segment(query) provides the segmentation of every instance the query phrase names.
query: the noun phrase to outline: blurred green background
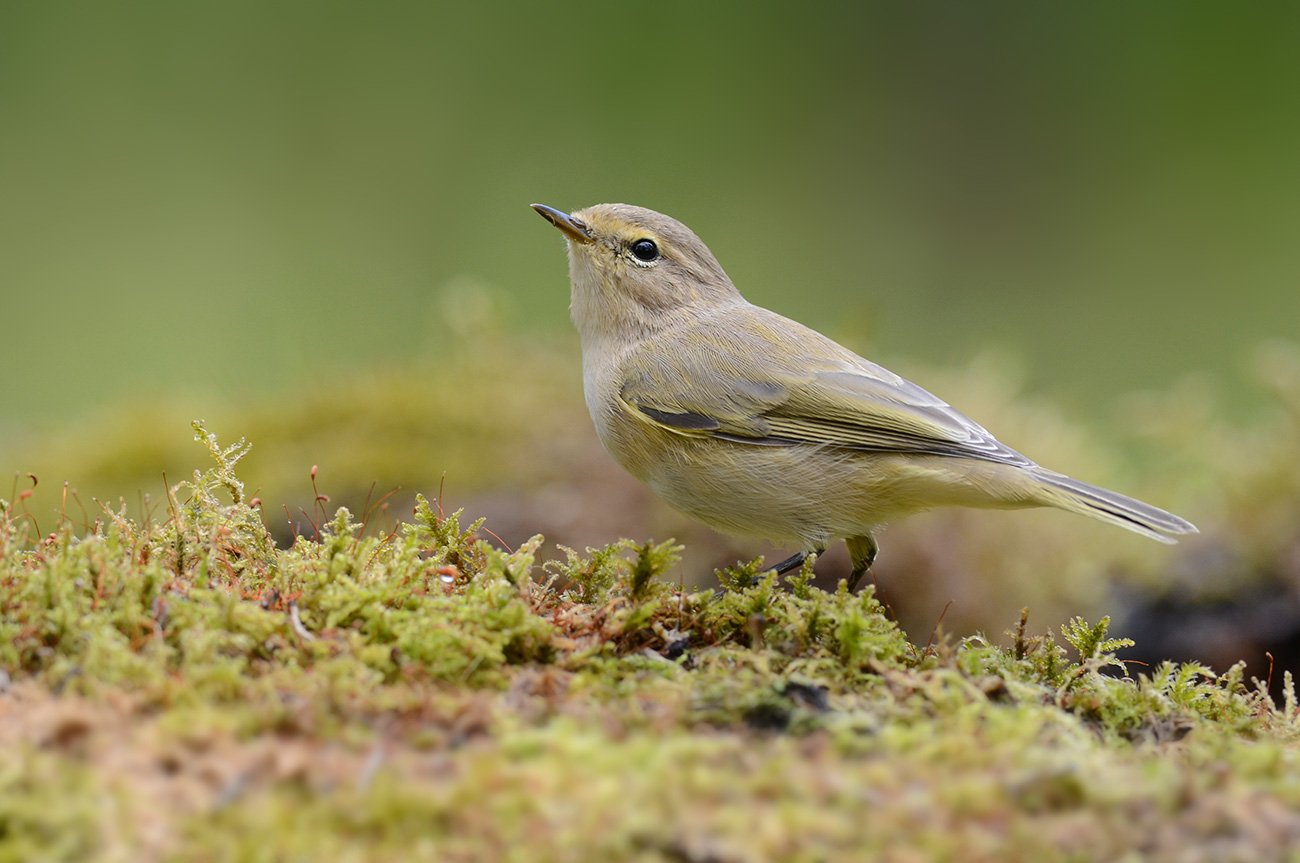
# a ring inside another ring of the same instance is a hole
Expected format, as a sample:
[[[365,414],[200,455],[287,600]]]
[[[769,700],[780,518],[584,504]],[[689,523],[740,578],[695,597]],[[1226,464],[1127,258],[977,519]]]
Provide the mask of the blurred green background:
[[[749,298],[830,331],[876,357],[958,363],[993,344],[1028,359],[1034,386],[1076,406],[1138,387],[1165,386],[1187,370],[1231,368],[1259,338],[1300,330],[1300,10],[1293,5],[967,4],[610,3],[484,4],[281,2],[72,4],[13,2],[0,5],[0,278],[9,372],[0,379],[0,428],[68,421],[127,396],[174,390],[231,394],[284,391],[332,368],[404,357],[426,342],[438,289],[466,276],[499,290],[513,326],[566,333],[567,286],[560,239],[526,207],[534,199],[569,209],[607,200],[639,203],[677,215],[704,236]]]
[[[526,206],[536,200],[567,209],[616,200],[659,208],[696,228],[749,298],[812,325],[919,380],[1043,463],[1147,498],[1197,520],[1206,536],[1173,552],[1061,514],[935,514],[889,532],[878,570],[900,616],[921,640],[950,598],[952,628],[1009,625],[1026,602],[1051,615],[1112,608],[1101,573],[1197,595],[1252,584],[1273,608],[1278,577],[1292,581],[1300,657],[1300,353],[1265,343],[1300,337],[1300,6],[1213,4],[412,3],[266,2],[82,4],[0,3],[0,305],[7,372],[0,377],[0,466],[20,494],[31,470],[43,481],[28,510],[44,529],[73,510],[57,489],[70,479],[93,521],[92,494],[142,507],[204,460],[185,423],[203,415],[225,442],[246,434],[255,444],[244,477],[268,502],[277,531],[300,530],[342,501],[358,509],[391,488],[401,504],[447,480],[452,498],[514,543],[536,531],[574,545],[672,534],[690,544],[683,579],[758,550],[723,540],[668,513],[599,452],[583,410],[562,240]],[[313,504],[312,463],[331,502]]]

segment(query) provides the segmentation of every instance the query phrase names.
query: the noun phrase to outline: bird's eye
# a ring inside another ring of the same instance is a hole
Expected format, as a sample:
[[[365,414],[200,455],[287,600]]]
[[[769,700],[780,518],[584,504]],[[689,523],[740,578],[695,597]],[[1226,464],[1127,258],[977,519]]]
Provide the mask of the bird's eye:
[[[646,263],[650,263],[656,260],[660,257],[660,252],[656,243],[649,239],[642,239],[633,243],[630,248],[632,255],[640,261]]]

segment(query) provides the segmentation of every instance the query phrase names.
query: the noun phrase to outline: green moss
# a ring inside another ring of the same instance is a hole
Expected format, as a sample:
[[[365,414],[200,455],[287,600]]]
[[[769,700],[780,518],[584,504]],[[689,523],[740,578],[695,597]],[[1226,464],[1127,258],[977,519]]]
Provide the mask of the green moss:
[[[104,818],[105,791],[90,770],[46,753],[10,748],[0,760],[0,863],[27,863],[31,861],[73,861],[94,859],[101,851],[103,834],[109,827]]]
[[[538,567],[541,536],[506,552],[479,539],[481,525],[418,500],[412,520],[389,534],[372,535],[345,509],[288,548],[276,547],[234,470],[247,446],[221,447],[200,423],[195,430],[216,465],[171,489],[167,517],[142,523],[114,510],[80,533],[67,520],[43,537],[9,504],[0,507],[0,664],[13,681],[126,717],[130,734],[91,730],[79,751],[49,746],[36,731],[11,743],[0,779],[0,853],[87,860],[111,831],[119,850],[135,846],[144,782],[180,782],[190,762],[210,757],[242,767],[187,799],[163,794],[164,850],[178,859],[414,858],[532,860],[855,860],[871,854],[944,858],[1114,859],[1133,852],[1176,858],[1182,849],[1219,842],[1226,856],[1279,850],[1295,823],[1298,719],[1293,691],[1277,706],[1236,667],[1220,674],[1195,663],[1134,670],[1118,655],[1131,641],[1110,634],[1108,621],[1069,620],[1057,634],[1029,635],[1024,619],[1006,646],[980,635],[918,647],[890,620],[871,590],[822,592],[811,584],[811,564],[782,580],[756,560],[718,573],[721,590],[685,591],[668,580],[680,553],[675,543],[618,543]],[[90,801],[115,788],[132,829],[108,828]],[[166,775],[116,770],[104,751],[136,752],[135,764],[169,764]]]

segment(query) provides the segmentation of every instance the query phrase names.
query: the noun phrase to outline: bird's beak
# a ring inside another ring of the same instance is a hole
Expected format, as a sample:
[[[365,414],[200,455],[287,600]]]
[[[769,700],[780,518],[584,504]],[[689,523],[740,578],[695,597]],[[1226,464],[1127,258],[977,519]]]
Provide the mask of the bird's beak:
[[[543,204],[534,203],[530,206],[541,216],[564,233],[572,241],[583,244],[591,243],[594,239],[589,227],[585,223],[562,211]]]

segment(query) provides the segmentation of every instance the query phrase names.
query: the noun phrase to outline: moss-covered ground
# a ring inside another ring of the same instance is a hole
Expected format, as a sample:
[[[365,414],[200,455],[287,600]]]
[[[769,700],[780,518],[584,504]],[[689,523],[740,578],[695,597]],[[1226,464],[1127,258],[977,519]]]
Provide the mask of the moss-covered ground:
[[[175,486],[153,518],[105,508],[38,533],[21,499],[0,503],[0,860],[504,860],[508,861],[1221,860],[1296,859],[1300,835],[1300,721],[1290,680],[1276,702],[1236,667],[1217,673],[1197,664],[1139,667],[1122,660],[1128,641],[1077,617],[1048,630],[1033,619],[1009,620],[1006,634],[907,638],[872,594],[813,587],[810,567],[781,581],[756,561],[719,572],[717,588],[685,589],[678,583],[675,545],[625,542],[536,563],[541,536],[511,550],[483,540],[480,524],[422,499],[394,530],[374,530],[342,508],[286,548],[277,545],[235,471],[245,445],[224,446],[197,424],[214,466]]]

